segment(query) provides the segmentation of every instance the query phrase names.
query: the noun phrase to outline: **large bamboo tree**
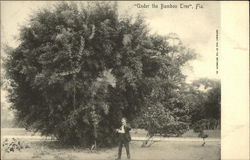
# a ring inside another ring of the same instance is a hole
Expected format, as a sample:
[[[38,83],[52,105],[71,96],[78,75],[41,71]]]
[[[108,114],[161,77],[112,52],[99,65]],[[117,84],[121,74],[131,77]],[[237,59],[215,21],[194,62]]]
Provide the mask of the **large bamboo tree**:
[[[114,128],[118,127],[121,116],[126,116],[131,121],[150,104],[159,103],[166,108],[175,106],[168,101],[176,95],[177,89],[184,82],[185,78],[181,72],[181,67],[194,56],[181,44],[176,47],[171,47],[167,41],[168,37],[154,36],[148,34],[148,30],[141,16],[132,19],[128,18],[119,19],[116,3],[97,3],[93,6],[82,6],[72,3],[61,2],[57,4],[51,9],[42,9],[31,16],[29,24],[21,28],[20,43],[18,47],[8,51],[8,57],[6,63],[6,72],[11,83],[10,98],[13,109],[17,110],[18,117],[27,127],[40,132],[45,135],[54,135],[60,140],[67,143],[91,145],[96,141],[99,145],[114,144],[115,138]],[[178,108],[183,109],[181,102]]]

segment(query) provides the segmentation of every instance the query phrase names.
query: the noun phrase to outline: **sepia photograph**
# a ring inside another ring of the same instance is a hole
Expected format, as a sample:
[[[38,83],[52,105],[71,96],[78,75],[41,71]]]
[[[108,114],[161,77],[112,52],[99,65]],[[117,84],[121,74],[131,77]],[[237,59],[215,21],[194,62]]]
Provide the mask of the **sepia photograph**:
[[[229,119],[234,119],[236,128],[237,120],[226,111],[230,106],[225,105],[238,97],[227,96],[226,81],[231,82],[225,71],[227,59],[224,53],[224,22],[222,18],[222,7],[228,5],[219,1],[77,1],[1,1],[1,159],[6,160],[118,160],[126,159],[137,160],[214,160],[229,159],[225,152],[230,152],[236,141],[225,140],[229,144],[224,146],[225,137],[230,137]],[[249,92],[240,93],[245,97],[238,106],[244,115],[237,114],[238,118],[242,117],[242,124],[238,131],[249,126],[249,98]],[[235,152],[235,159],[245,160],[249,146],[249,128],[238,141],[243,147],[242,154]],[[244,65],[244,78],[240,78],[242,74],[238,78],[242,80],[248,79],[246,83],[249,88],[249,62],[245,58],[245,62],[229,63],[236,68],[238,64]],[[244,57],[249,56],[248,47],[245,43],[235,43],[234,49],[244,52]],[[245,23],[249,21],[244,19],[242,25],[245,29]],[[248,3],[240,3],[239,8]],[[232,78],[235,72],[231,70]]]

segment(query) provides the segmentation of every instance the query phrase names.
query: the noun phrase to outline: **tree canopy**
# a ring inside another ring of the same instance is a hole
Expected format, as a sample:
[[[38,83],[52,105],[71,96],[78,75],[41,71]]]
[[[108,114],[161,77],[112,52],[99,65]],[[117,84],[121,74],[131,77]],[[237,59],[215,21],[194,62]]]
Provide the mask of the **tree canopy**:
[[[194,52],[183,45],[180,39],[174,33],[167,36],[151,35],[143,18],[139,16],[132,18],[119,18],[117,7],[116,3],[99,2],[92,6],[81,6],[76,3],[61,2],[56,4],[52,9],[43,8],[32,15],[28,25],[22,27],[20,37],[20,46],[8,51],[8,56],[5,63],[8,80],[11,84],[10,95],[9,99],[12,103],[12,108],[16,110],[19,120],[24,122],[27,127],[46,135],[54,135],[60,140],[67,143],[91,145],[95,140],[100,145],[114,144],[115,136],[114,129],[119,126],[119,119],[124,115],[131,121],[141,116],[143,112],[153,109],[157,113],[152,116],[160,114],[163,120],[172,124],[187,124],[190,118],[186,114],[188,108],[185,104],[184,90],[182,89],[185,85],[185,76],[181,73],[182,68],[187,62],[195,57]],[[175,40],[179,43],[172,45],[168,42]]]

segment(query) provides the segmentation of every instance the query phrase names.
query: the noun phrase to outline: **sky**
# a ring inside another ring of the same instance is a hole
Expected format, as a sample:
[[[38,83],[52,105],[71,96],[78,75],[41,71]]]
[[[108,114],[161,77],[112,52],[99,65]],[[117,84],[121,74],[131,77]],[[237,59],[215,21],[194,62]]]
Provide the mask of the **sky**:
[[[133,14],[137,12],[141,13],[145,16],[146,22],[147,22],[152,33],[157,33],[161,35],[166,35],[170,33],[176,33],[181,39],[185,45],[192,49],[195,49],[199,56],[199,58],[189,63],[193,69],[191,71],[189,67],[185,72],[187,76],[187,80],[189,81],[203,77],[212,78],[219,78],[219,75],[216,74],[216,29],[220,29],[220,7],[219,2],[173,2],[167,1],[159,2],[150,2],[147,1],[143,2],[135,2],[131,3],[125,2],[121,2],[120,6],[124,6],[121,9],[127,13]],[[181,4],[183,5],[187,5],[191,4],[195,8],[196,4],[200,4],[204,7],[202,9],[194,9],[180,8]],[[175,9],[171,8],[167,8],[163,9],[160,8],[161,4],[168,5],[177,5],[179,8]],[[141,6],[149,4],[149,8],[137,8],[138,4]],[[159,8],[154,8],[150,7],[153,3],[158,5]],[[136,3],[136,7],[134,6]]]
[[[170,33],[175,33],[180,37],[184,44],[198,53],[199,57],[189,63],[191,67],[187,67],[183,72],[187,75],[187,82],[191,82],[193,80],[205,77],[219,79],[219,74],[216,74],[216,29],[220,29],[220,2],[196,2],[198,1],[190,2],[185,2],[177,1],[173,2],[169,1],[156,1],[158,2],[142,1],[137,2],[135,1],[130,2],[124,1],[118,1],[118,11],[121,16],[128,15],[135,15],[139,13],[143,15],[150,29],[150,33],[156,33],[162,35],[167,35]],[[40,8],[46,6],[50,6],[56,2],[40,1],[37,2],[33,1],[5,1],[1,3],[1,45],[7,44],[15,48],[18,44],[17,40],[19,33],[20,26],[24,25],[28,22],[29,16]],[[179,8],[167,8],[161,9],[161,5],[177,5]],[[180,8],[181,5],[189,5],[191,4],[193,8]],[[203,6],[203,8],[195,9],[196,5]],[[158,5],[158,8],[152,8],[152,4]],[[147,6],[147,8],[142,8],[143,6]],[[2,49],[1,51],[3,55]]]

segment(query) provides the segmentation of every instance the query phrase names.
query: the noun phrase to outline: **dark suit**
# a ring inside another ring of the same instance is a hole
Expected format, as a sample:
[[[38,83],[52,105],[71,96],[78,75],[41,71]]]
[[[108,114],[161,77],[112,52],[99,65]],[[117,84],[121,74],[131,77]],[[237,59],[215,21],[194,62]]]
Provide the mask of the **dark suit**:
[[[129,145],[130,140],[131,142],[131,137],[129,132],[131,129],[130,125],[128,124],[124,127],[125,133],[119,133],[119,142],[118,155],[118,159],[122,158],[121,157],[122,150],[122,146],[124,145],[126,149],[127,157],[130,158]]]

